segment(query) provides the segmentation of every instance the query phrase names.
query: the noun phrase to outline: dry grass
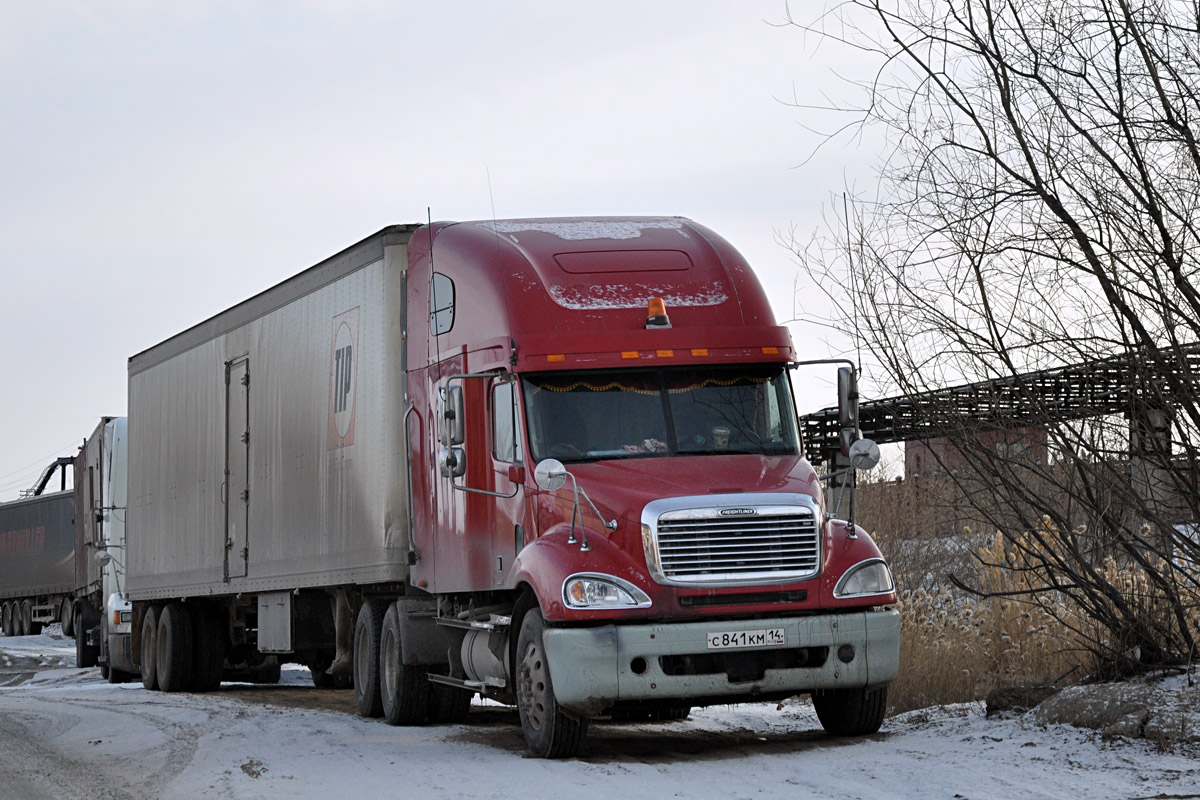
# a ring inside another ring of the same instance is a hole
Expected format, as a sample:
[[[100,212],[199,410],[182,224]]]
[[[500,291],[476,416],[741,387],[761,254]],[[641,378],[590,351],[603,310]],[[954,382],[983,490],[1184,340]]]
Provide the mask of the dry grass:
[[[889,704],[895,713],[932,705],[981,700],[994,687],[1010,685],[1067,685],[1094,674],[1100,665],[1094,654],[1098,648],[1120,653],[1124,648],[1113,634],[1082,613],[1079,607],[1057,592],[1046,592],[1048,578],[1028,553],[1037,551],[1030,541],[1053,541],[1056,533],[1044,526],[1015,546],[999,534],[989,537],[972,534],[969,526],[939,530],[930,504],[904,497],[916,487],[895,484],[873,502],[864,502],[862,517],[892,564],[900,591],[902,630],[900,675],[889,691]],[[1142,568],[1105,559],[1096,567],[1136,614],[1137,624],[1151,630],[1178,629],[1180,623],[1161,599],[1162,593]],[[1182,594],[1190,599],[1185,624],[1200,639],[1200,593],[1192,573],[1158,561],[1150,568],[1170,579],[1191,583]],[[947,578],[951,572],[985,592],[1020,593],[1010,597],[979,598],[953,588]]]
[[[900,676],[889,692],[889,702],[895,712],[941,704],[979,700],[995,687],[1009,685],[1066,685],[1093,674],[1099,665],[1094,654],[1097,646],[1115,651],[1121,650],[1108,631],[1059,594],[1042,592],[1031,599],[978,598],[950,589],[906,589],[900,577],[901,587],[902,640]],[[1118,589],[1124,602],[1137,610],[1141,625],[1151,628],[1178,625],[1148,575],[1136,565],[1119,566],[1110,558],[1101,567],[1109,583]],[[990,592],[1011,592],[1045,587],[1036,571],[1023,570],[1022,556],[999,535],[978,554],[986,565],[979,575],[980,588]],[[1194,636],[1200,636],[1200,593],[1189,589],[1190,605],[1186,622]],[[1176,574],[1170,564],[1154,564],[1161,574]]]
[[[1072,632],[1044,608],[997,598],[979,599],[943,587],[930,591],[901,589],[902,639],[900,675],[889,694],[889,701],[897,712],[934,705],[982,699],[993,688],[1003,685],[1036,685],[1058,683],[1082,676],[1090,671],[1091,655],[1077,646]]]

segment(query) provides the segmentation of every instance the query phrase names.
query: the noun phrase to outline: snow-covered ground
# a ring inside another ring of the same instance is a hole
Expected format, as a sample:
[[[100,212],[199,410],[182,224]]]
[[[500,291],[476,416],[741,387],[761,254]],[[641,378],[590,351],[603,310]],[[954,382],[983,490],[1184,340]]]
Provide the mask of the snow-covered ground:
[[[95,669],[75,669],[73,643],[54,636],[56,627],[43,636],[0,639],[0,798],[292,798],[391,797],[452,798],[796,798],[1005,798],[1200,798],[1200,753],[1186,749],[1160,753],[1148,741],[1102,740],[1092,732],[1064,726],[1039,727],[1023,718],[987,720],[978,704],[929,709],[889,719],[880,734],[856,741],[827,739],[806,702],[717,707],[697,710],[685,722],[648,724],[594,723],[581,756],[569,761],[526,759],[514,710],[477,704],[465,725],[403,728],[354,716],[352,693],[313,689],[305,669],[286,669],[280,688],[226,684],[220,692],[202,695],[149,693],[138,684],[109,685]]]

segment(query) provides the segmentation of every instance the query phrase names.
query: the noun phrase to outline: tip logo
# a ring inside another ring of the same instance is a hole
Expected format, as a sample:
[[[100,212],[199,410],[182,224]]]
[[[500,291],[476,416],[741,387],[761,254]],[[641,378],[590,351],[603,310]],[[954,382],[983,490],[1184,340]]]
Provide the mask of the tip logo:
[[[330,361],[330,379],[328,430],[328,446],[332,449],[354,444],[358,350],[358,335],[359,307],[332,318],[332,339]]]

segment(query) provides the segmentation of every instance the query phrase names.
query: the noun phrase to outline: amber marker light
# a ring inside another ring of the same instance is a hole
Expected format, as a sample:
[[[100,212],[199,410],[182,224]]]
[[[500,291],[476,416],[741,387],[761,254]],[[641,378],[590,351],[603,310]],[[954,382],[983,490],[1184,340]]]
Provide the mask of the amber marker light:
[[[709,355],[709,350],[706,348],[691,348],[691,355],[696,357],[707,356]]]
[[[778,354],[779,350],[778,347],[770,346],[763,346],[761,349],[763,354],[773,355]]]
[[[620,356],[624,359],[637,359],[639,356],[639,351],[622,351]]]
[[[648,305],[648,314],[645,328],[670,328],[671,324],[666,312],[664,299],[660,297],[649,298]]]
[[[547,361],[551,363],[557,363],[565,361],[565,354],[548,354],[547,357]]]

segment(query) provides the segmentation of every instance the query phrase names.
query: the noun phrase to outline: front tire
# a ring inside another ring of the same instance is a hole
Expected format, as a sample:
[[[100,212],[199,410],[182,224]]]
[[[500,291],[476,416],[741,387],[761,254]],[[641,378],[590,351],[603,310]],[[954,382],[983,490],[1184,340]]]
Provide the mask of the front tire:
[[[394,602],[388,608],[384,616],[381,630],[379,651],[380,655],[379,667],[380,687],[383,715],[390,725],[419,725],[427,719],[430,701],[429,696],[431,686],[428,680],[426,668],[416,665],[404,665],[402,656],[401,609],[399,602]]]
[[[389,604],[380,599],[368,598],[363,602],[356,620],[353,654],[353,673],[356,705],[359,715],[370,718],[384,716],[380,687],[380,644],[383,620]]]
[[[824,729],[833,737],[862,736],[876,733],[881,726],[886,709],[887,685],[876,689],[843,689],[816,691],[812,695],[812,701],[818,717]]]
[[[534,608],[523,618],[517,642],[516,663],[516,690],[519,714],[527,745],[534,756],[544,758],[567,758],[576,755],[587,732],[588,720],[569,713],[560,707],[554,695],[551,673],[544,646],[544,621],[539,609]]]

